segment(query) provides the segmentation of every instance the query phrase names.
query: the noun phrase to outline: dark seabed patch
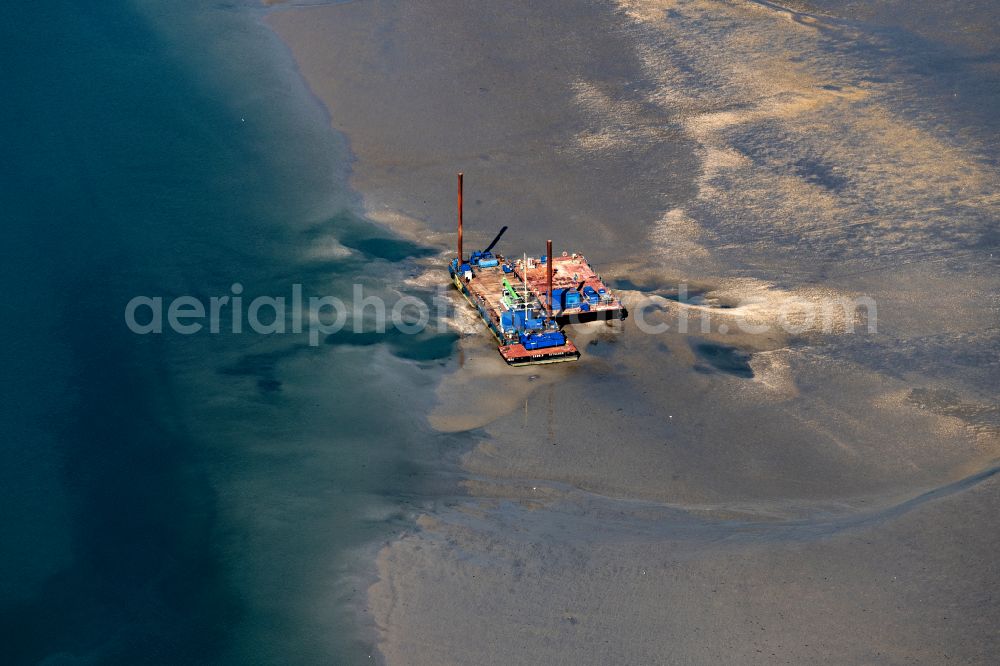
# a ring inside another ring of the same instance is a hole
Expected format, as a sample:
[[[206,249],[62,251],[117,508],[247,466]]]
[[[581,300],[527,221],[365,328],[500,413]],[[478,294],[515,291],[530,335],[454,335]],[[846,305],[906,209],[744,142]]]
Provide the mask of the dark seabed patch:
[[[807,156],[796,160],[792,165],[795,172],[805,181],[822,187],[834,193],[840,194],[849,184],[849,180],[837,173],[837,167],[815,156]]]
[[[374,226],[371,222],[348,211],[342,212],[328,220],[307,230],[303,235],[307,242],[316,242],[326,237],[335,237],[344,247],[357,251],[367,258],[394,262],[436,255],[438,250],[422,246],[394,235],[388,230]]]
[[[751,357],[750,353],[734,347],[717,343],[693,339],[690,343],[692,349],[698,357],[708,365],[696,364],[695,369],[700,372],[710,372],[714,370],[744,378],[754,378],[754,373],[749,363]]]
[[[433,249],[416,247],[410,242],[394,238],[380,237],[371,237],[353,240],[341,239],[343,244],[359,251],[370,257],[395,262],[408,258],[429,256],[438,253]]]

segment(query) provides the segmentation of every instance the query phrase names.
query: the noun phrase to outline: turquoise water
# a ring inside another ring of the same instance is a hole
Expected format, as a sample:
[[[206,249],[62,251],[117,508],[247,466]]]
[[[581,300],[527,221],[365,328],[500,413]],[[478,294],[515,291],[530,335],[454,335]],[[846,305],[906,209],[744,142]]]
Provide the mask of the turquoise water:
[[[432,433],[422,417],[454,345],[450,334],[374,336],[341,333],[312,348],[303,336],[262,336],[249,333],[134,335],[124,326],[123,309],[132,296],[224,295],[239,281],[248,295],[287,295],[296,282],[309,294],[349,295],[352,282],[386,295],[429,249],[411,246],[357,217],[355,196],[345,186],[350,154],[300,80],[284,47],[257,21],[257,4],[141,3],[110,0],[100,3],[56,2],[19,6],[1,26],[4,69],[2,200],[4,213],[2,426],[0,619],[5,663],[354,663],[372,651],[352,609],[369,582],[363,577],[378,541],[404,524],[411,511],[450,488],[450,480],[430,475],[423,461],[449,455],[460,443]],[[310,250],[334,238],[353,253],[326,257]]]

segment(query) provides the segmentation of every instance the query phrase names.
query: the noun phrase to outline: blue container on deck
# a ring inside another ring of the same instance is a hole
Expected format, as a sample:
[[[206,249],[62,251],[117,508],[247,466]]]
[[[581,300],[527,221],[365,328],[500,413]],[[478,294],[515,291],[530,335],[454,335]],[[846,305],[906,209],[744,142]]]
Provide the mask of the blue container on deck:
[[[583,293],[587,301],[588,301],[592,304],[597,304],[600,298],[598,292],[592,287],[588,285],[583,288]]]
[[[542,349],[550,347],[562,346],[565,342],[565,337],[562,332],[556,331],[541,333],[535,333],[530,335],[520,334],[519,340],[526,350]]]
[[[479,267],[494,267],[499,264],[498,260],[494,258],[488,259],[480,259],[478,263]]]
[[[553,303],[560,308],[574,308],[579,306],[580,302],[580,294],[574,289],[553,289]]]

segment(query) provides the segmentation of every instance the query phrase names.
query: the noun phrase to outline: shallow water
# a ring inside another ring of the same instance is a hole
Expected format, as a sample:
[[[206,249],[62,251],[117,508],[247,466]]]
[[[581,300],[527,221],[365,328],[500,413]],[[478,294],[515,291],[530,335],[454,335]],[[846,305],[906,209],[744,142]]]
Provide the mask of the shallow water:
[[[427,251],[357,217],[345,180],[349,155],[321,108],[301,82],[285,49],[260,22],[257,3],[222,5],[112,1],[96,5],[62,2],[20,8],[4,22],[3,189],[5,217],[4,277],[2,494],[0,614],[6,663],[326,663],[334,653],[356,661],[372,652],[345,602],[367,585],[354,576],[365,553],[355,551],[390,531],[436,482],[419,462],[451,445],[424,426],[425,392],[453,350],[453,334],[367,339],[364,331],[311,348],[305,335],[260,336],[223,325],[221,333],[134,335],[124,326],[124,305],[132,296],[231,295],[231,284],[242,283],[245,296],[287,296],[295,282],[308,294],[349,296],[351,282],[362,281],[369,293],[386,295]],[[346,252],[319,259],[311,251],[323,242],[348,248]]]

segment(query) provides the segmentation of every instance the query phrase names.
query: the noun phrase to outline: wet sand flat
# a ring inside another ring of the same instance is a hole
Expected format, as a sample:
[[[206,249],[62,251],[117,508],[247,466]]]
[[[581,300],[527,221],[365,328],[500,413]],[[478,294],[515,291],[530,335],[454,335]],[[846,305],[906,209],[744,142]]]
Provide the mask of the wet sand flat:
[[[623,0],[573,3],[355,3],[279,8],[268,17],[356,155],[352,179],[371,217],[447,251],[454,242],[453,172],[466,171],[467,249],[510,224],[504,247],[530,250],[555,237],[557,248],[584,251],[627,300],[634,315],[622,325],[578,325],[570,333],[585,355],[577,364],[508,370],[472,322],[427,417],[437,431],[474,433],[477,444],[462,454],[458,470],[466,495],[446,498],[382,551],[366,608],[360,608],[387,663],[694,663],[847,662],[988,663],[1000,610],[986,591],[996,579],[989,515],[998,507],[993,474],[1000,454],[997,411],[996,204],[995,150],[982,138],[995,129],[973,108],[997,90],[982,67],[918,57],[913,37],[807,7],[745,2]],[[865,298],[877,304],[862,315],[838,306],[812,318],[815,309]],[[695,300],[676,296],[680,283],[697,285]],[[947,86],[976,95],[943,95]]]

